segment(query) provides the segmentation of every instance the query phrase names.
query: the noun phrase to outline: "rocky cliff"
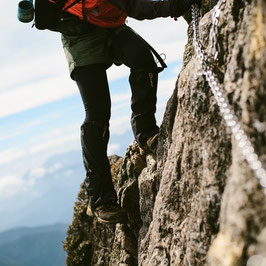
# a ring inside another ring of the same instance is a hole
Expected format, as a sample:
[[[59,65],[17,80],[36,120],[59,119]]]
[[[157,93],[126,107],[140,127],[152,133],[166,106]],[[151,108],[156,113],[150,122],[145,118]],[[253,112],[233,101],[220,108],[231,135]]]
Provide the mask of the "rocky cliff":
[[[83,185],[74,208],[73,222],[69,227],[65,247],[68,253],[66,265],[141,265],[145,266],[162,265],[209,265],[213,266],[228,265],[266,265],[266,198],[256,178],[245,161],[236,143],[221,117],[214,98],[203,76],[192,45],[192,30],[190,25],[188,32],[188,43],[185,50],[183,68],[179,75],[174,92],[168,103],[160,130],[158,152],[156,162],[150,155],[146,156],[141,155],[136,143],[129,147],[124,159],[112,155],[112,173],[121,205],[128,210],[128,224],[120,224],[113,226],[100,224],[85,215],[87,200]],[[219,22],[219,32],[218,39],[221,49],[215,68],[228,98],[262,162],[266,163],[265,127],[266,95],[266,0],[226,0]],[[218,1],[212,1],[209,6],[202,9],[202,17],[200,21],[201,42],[210,55],[209,33],[214,4]]]

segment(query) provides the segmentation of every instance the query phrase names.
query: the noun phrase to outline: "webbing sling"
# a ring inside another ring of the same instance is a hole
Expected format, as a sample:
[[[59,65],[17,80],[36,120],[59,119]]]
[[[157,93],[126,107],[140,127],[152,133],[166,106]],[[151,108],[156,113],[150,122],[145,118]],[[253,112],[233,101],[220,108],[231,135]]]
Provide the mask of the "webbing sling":
[[[145,40],[136,32],[131,28],[129,27],[130,30],[135,33],[138,38],[149,47],[149,48],[152,52],[159,62],[161,66],[161,68],[159,68],[161,72],[164,68],[167,68],[167,66],[164,61],[155,49]]]

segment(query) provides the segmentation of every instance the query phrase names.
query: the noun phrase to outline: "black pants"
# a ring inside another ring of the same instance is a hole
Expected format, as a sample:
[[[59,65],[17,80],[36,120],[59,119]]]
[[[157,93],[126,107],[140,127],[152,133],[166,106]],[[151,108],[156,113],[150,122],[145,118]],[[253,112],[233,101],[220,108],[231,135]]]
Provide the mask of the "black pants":
[[[110,171],[110,167],[106,151],[109,138],[109,124],[111,104],[108,82],[106,72],[107,64],[95,64],[76,68],[73,73],[73,77],[78,85],[84,105],[86,114],[86,118],[81,128],[81,138],[84,162],[87,174],[86,175],[85,184],[89,195],[91,207],[93,208],[116,199],[116,194],[112,182]],[[153,57],[147,45],[143,43],[135,33],[128,28],[111,37],[110,52],[115,62],[121,62],[130,68],[130,75],[129,80],[132,92],[131,105],[132,113],[131,122],[134,135],[136,140],[140,146],[144,145],[147,138],[158,133],[158,127],[154,116],[156,109],[156,99],[158,76],[158,69]]]

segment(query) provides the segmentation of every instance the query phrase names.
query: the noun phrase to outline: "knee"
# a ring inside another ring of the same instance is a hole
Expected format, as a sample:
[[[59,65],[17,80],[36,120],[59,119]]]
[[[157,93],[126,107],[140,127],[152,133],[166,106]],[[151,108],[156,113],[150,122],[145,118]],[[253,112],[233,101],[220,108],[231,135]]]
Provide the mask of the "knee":
[[[90,128],[94,128],[103,129],[107,127],[109,128],[109,124],[108,122],[97,120],[99,121],[93,121],[85,119],[81,126],[81,129]]]
[[[108,124],[111,116],[111,113],[110,108],[106,107],[107,108],[102,107],[100,108],[86,108],[85,111],[85,118],[84,123],[87,123],[94,122],[98,124]]]
[[[89,121],[85,119],[85,120],[81,126],[81,135],[83,138],[86,137],[90,136],[95,138],[104,140],[104,142],[108,143],[110,135],[109,132],[109,122],[99,121]]]
[[[135,58],[139,58],[132,64],[131,68],[132,70],[135,69],[144,69],[150,71],[157,72],[158,67],[150,51],[148,50],[147,52],[139,55]],[[138,59],[141,58],[141,60]]]

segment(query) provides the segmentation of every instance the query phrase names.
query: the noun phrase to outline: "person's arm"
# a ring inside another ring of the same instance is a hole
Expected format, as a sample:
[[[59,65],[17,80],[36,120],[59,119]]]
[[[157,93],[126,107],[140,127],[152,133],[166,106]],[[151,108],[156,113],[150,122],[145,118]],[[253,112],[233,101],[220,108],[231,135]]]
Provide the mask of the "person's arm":
[[[178,17],[184,14],[190,8],[192,4],[201,2],[201,0],[109,0],[111,3],[123,11],[129,16],[139,20],[148,19],[152,19],[160,17]]]

